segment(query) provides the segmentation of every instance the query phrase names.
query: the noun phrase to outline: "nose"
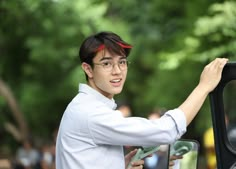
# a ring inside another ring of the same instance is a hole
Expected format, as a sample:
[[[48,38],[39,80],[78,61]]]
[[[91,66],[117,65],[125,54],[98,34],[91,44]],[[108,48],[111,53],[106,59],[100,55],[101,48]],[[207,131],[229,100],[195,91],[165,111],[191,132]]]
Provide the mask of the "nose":
[[[115,73],[120,73],[121,71],[120,66],[119,68],[119,63],[118,65],[117,63],[113,65],[112,71],[115,75]]]

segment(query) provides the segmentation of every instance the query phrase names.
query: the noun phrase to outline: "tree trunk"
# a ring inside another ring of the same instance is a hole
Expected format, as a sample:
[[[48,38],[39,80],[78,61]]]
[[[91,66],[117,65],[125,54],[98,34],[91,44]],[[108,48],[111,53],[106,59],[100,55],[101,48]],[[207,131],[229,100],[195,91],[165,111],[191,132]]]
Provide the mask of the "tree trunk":
[[[22,112],[21,111],[13,94],[9,87],[4,82],[0,77],[0,93],[7,102],[11,110],[13,117],[14,118],[16,122],[16,126],[13,126],[15,125],[8,123],[10,122],[5,123],[5,127],[8,132],[10,132],[17,141],[22,141],[22,140],[27,138],[29,133],[28,134],[28,129],[26,121]]]

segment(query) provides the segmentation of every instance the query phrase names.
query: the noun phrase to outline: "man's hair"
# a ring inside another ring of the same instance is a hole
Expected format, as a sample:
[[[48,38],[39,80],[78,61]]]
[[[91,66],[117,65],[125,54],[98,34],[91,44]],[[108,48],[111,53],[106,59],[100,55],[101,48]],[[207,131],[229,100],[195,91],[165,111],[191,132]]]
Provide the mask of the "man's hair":
[[[101,32],[90,36],[84,40],[80,48],[79,55],[81,63],[84,62],[91,65],[94,63],[92,61],[98,52],[106,48],[111,54],[115,54],[128,57],[129,54],[132,47],[131,45],[121,39],[121,37],[116,34],[112,32]]]
[[[99,33],[92,35],[86,38],[83,42],[81,46],[79,51],[79,55],[81,63],[85,62],[86,63],[92,66],[93,66],[93,59],[99,51],[103,50],[104,49],[108,50],[111,54],[115,54],[128,57],[129,54],[131,50],[132,46],[123,40],[122,41],[121,37],[116,34],[112,32],[99,32]],[[88,76],[85,73],[86,77],[86,80],[88,80]]]

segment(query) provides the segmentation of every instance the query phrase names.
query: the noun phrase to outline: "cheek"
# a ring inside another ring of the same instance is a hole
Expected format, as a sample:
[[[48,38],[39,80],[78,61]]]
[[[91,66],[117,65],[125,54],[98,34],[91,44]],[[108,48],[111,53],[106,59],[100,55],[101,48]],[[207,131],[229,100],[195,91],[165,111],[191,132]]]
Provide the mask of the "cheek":
[[[127,71],[123,71],[122,74],[123,84],[126,80],[127,76]]]
[[[95,72],[93,75],[94,83],[97,85],[107,83],[108,75],[104,73],[100,72]]]
[[[123,76],[125,80],[127,76],[127,70],[123,72]]]

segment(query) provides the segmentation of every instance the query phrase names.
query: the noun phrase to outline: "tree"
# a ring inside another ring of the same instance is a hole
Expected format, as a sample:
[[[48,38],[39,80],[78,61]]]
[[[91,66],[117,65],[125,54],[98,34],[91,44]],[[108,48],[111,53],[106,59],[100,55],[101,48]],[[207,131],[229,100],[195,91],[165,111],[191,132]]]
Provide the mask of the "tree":
[[[217,57],[226,57],[230,59],[230,61],[236,59],[235,53],[236,51],[236,39],[235,41],[236,33],[236,27],[235,23],[236,11],[236,3],[233,1],[227,1],[223,3],[216,3],[211,5],[207,15],[199,17],[195,22],[195,26],[192,33],[188,35],[184,38],[184,42],[183,48],[174,52],[163,52],[161,55],[164,69],[174,69],[186,66],[186,61],[195,63],[202,67],[211,60]],[[204,129],[209,126],[211,118],[210,117],[210,112],[209,103],[202,108],[203,113],[200,113],[197,119],[196,124],[198,124],[198,131],[202,131]],[[202,119],[209,122],[207,123],[201,123]],[[189,77],[192,75],[189,73]]]
[[[207,9],[214,1],[201,0],[197,1],[164,1],[122,0],[118,1],[96,0],[52,0],[42,1],[22,0],[14,1],[0,0],[0,77],[15,98],[30,130],[37,138],[49,138],[53,130],[57,128],[65,108],[68,103],[77,92],[77,86],[79,82],[85,82],[83,71],[79,68],[78,50],[80,44],[84,38],[93,33],[103,30],[111,30],[117,33],[134,46],[128,59],[131,61],[128,77],[123,94],[115,98],[129,100],[135,115],[146,117],[147,113],[157,106],[159,107],[172,108],[177,106],[182,102],[197,83],[200,72],[205,64],[214,57],[223,55],[230,56],[235,52],[235,26],[234,22],[235,12],[235,3],[228,1],[222,4],[213,4],[207,15]],[[5,112],[4,116],[0,116],[1,124],[16,121],[9,116],[12,112],[5,97],[0,97],[0,113]],[[209,107],[207,106],[201,110],[207,112]],[[1,138],[1,142],[8,139]],[[227,21],[223,20],[227,16]]]
[[[0,100],[0,112],[4,112],[4,116],[0,116],[1,125],[7,122],[14,123],[19,121],[20,127],[20,131],[24,126],[29,126],[29,135],[32,135],[34,140],[46,139],[50,139],[53,132],[58,126],[63,112],[67,104],[74,96],[77,92],[77,88],[78,82],[85,82],[84,74],[78,66],[79,64],[78,54],[79,46],[83,39],[89,35],[105,28],[110,29],[114,26],[120,29],[119,34],[125,33],[125,28],[123,23],[114,23],[104,17],[107,7],[107,3],[98,3],[94,1],[72,0],[68,1],[64,0],[54,1],[55,0],[41,1],[24,0],[14,1],[0,0],[0,18],[2,22],[0,24],[0,76],[2,80],[1,87],[2,94]],[[2,147],[9,142],[9,136],[4,135],[1,139]],[[12,110],[12,105],[10,99],[14,98],[14,103],[17,107],[16,111]],[[18,116],[11,116],[9,115],[17,111]]]

